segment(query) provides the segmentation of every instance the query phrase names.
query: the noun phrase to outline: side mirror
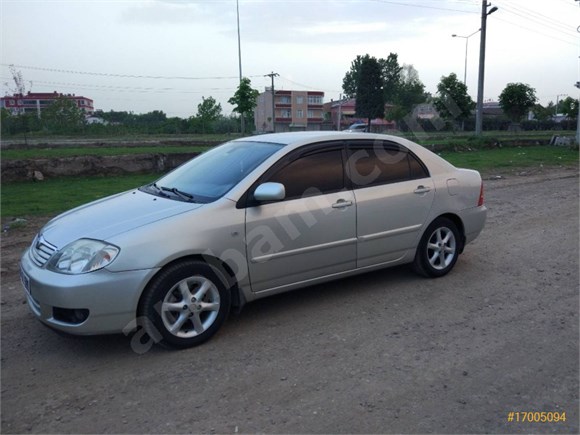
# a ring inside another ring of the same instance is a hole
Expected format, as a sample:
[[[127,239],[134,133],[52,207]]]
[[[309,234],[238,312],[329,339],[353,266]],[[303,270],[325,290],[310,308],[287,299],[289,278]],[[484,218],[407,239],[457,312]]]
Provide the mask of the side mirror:
[[[285,198],[285,188],[283,184],[279,183],[272,182],[268,182],[259,185],[255,190],[253,195],[256,201],[272,201],[281,200]]]

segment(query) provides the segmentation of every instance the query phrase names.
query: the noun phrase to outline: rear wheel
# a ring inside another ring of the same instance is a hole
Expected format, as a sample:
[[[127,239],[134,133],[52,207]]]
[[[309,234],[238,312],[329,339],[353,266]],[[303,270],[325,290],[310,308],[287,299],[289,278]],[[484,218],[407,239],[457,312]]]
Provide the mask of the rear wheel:
[[[423,235],[418,247],[414,262],[414,268],[417,273],[429,277],[439,277],[445,275],[452,269],[456,262],[460,251],[460,238],[458,229],[454,222],[447,218],[441,217],[431,223]]]
[[[224,322],[230,309],[230,292],[226,285],[226,281],[222,273],[206,263],[199,261],[189,260],[172,265],[158,274],[149,285],[142,298],[140,305],[140,314],[144,319],[143,326],[150,337],[159,337],[162,344],[180,348],[185,348],[201,344],[213,336]]]

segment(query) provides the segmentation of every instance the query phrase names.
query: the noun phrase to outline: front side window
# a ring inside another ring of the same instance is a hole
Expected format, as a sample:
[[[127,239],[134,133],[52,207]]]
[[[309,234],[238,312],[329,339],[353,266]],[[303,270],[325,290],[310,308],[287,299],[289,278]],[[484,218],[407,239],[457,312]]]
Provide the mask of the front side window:
[[[341,150],[330,150],[302,156],[291,162],[279,170],[266,181],[281,183],[285,186],[286,194],[286,199],[291,199],[328,193],[339,191],[344,189],[345,185],[343,159]]]
[[[260,164],[277,151],[281,149],[283,145],[273,143],[253,142],[240,142],[234,141],[214,148],[193,159],[169,173],[152,184],[141,188],[144,192],[170,197],[174,199],[188,199],[194,202],[211,202],[221,197],[248,175]]]

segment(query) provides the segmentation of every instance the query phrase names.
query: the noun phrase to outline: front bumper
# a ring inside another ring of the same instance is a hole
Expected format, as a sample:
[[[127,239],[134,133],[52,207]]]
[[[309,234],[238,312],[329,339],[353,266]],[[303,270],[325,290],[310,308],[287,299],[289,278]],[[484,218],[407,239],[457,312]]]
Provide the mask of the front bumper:
[[[95,335],[121,332],[135,320],[139,298],[147,283],[159,269],[152,269],[117,272],[111,272],[105,269],[80,275],[68,275],[52,272],[38,266],[31,261],[28,249],[21,258],[21,273],[26,295],[30,309],[38,319],[50,327],[65,332],[78,335]]]

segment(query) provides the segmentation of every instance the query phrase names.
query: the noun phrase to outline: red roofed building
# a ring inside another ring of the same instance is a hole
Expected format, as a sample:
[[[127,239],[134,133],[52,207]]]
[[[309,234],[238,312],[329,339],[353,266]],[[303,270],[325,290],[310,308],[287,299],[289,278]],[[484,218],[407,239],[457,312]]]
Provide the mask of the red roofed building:
[[[72,101],[83,111],[88,115],[94,112],[93,100],[83,96],[77,96],[74,94],[63,94],[55,92],[51,93],[33,93],[29,92],[25,95],[21,94],[15,94],[11,96],[0,97],[0,107],[6,109],[12,114],[35,113],[40,117],[42,111],[57,99],[63,97]]]

